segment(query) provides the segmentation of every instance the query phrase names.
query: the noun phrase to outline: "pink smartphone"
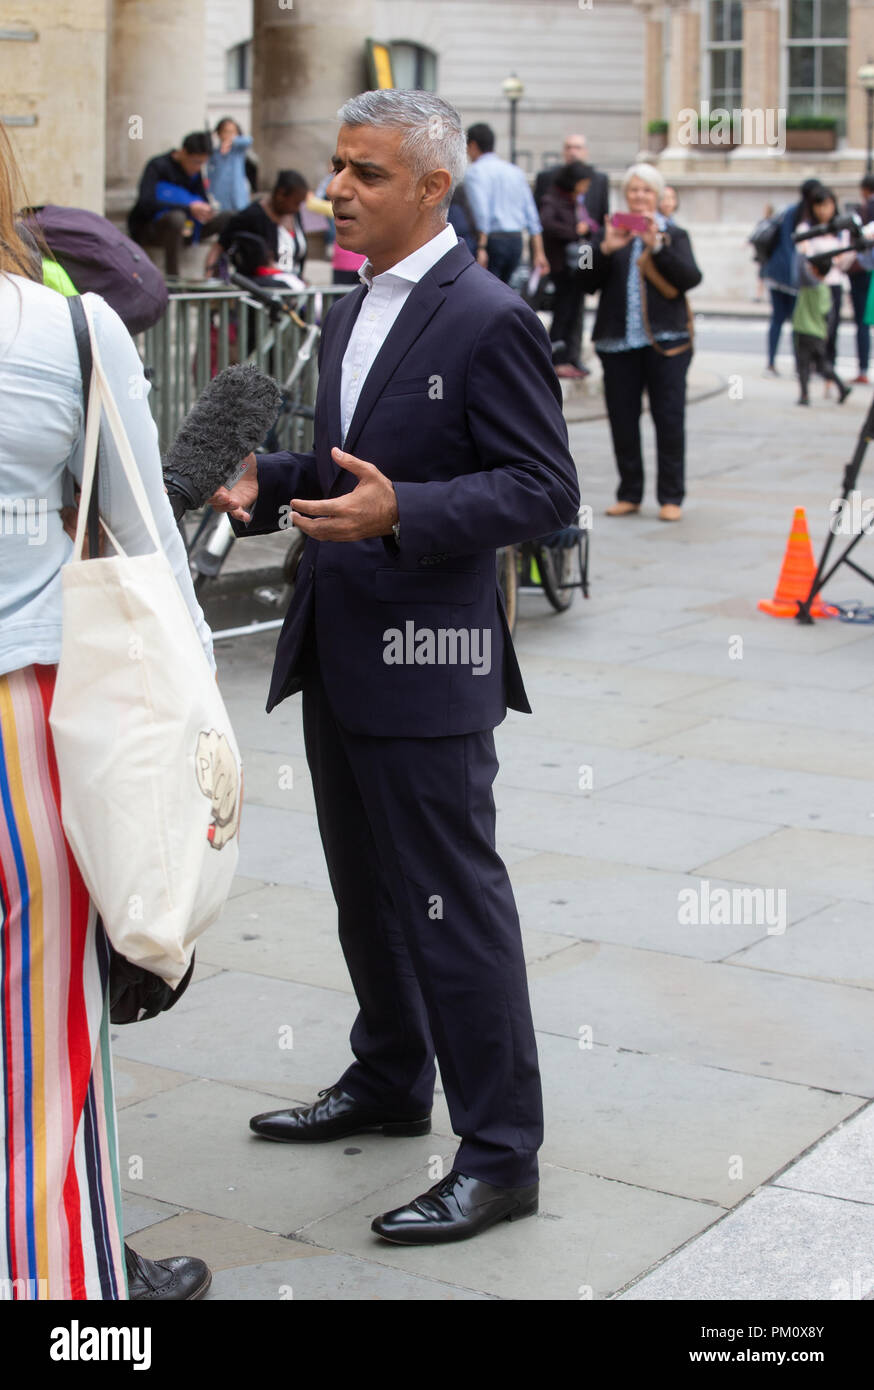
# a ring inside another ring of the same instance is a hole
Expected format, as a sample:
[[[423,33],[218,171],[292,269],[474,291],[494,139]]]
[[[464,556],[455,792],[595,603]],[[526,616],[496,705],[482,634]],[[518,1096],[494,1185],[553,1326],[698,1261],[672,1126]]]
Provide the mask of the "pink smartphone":
[[[624,212],[616,212],[611,217],[611,224],[615,227],[629,230],[636,234],[641,235],[646,233],[649,225],[647,220],[643,215]]]

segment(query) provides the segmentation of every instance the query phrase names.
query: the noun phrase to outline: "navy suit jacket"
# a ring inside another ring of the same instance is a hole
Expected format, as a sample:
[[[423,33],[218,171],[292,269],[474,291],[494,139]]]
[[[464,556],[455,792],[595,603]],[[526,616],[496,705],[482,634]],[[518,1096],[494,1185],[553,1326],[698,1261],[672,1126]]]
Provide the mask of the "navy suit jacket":
[[[338,300],[326,318],[320,346],[313,454],[258,455],[259,495],[249,524],[232,522],[238,537],[280,530],[291,498],[335,497],[352,490],[357,479],[330,458],[335,445],[377,466],[395,485],[399,512],[399,547],[391,536],[341,543],[307,539],[292,599],[279,637],[267,705],[268,711],[302,686],[301,655],[308,625],[314,617],[320,672],[334,716],[350,732],[378,736],[432,737],[462,734],[495,727],[510,707],[530,712],[496,582],[496,548],[553,532],[575,522],[580,493],[546,332],[534,312],[508,287],[476,263],[464,243],[457,244],[414,285],[363,384],[345,442],[341,438],[340,391],[342,359],[367,290],[363,286]]]

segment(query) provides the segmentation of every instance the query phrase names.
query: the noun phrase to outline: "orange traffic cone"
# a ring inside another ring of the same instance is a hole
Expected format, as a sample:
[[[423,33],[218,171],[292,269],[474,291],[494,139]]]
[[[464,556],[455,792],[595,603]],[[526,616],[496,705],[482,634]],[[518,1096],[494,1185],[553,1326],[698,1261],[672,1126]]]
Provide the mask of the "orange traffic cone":
[[[764,612],[777,617],[793,617],[797,615],[799,602],[806,599],[816,572],[816,566],[804,508],[800,507],[795,509],[792,527],[773,600],[761,599],[757,607]],[[811,606],[811,616],[818,618],[835,616],[838,610],[823,603],[817,594]]]

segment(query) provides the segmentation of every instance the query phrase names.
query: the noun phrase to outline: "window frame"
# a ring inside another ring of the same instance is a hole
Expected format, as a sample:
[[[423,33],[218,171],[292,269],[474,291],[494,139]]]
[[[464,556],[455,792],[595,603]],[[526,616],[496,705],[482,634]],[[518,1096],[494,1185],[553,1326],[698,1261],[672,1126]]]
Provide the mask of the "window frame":
[[[711,26],[712,0],[706,0],[703,9],[703,20],[701,28],[701,68],[704,79],[701,84],[711,111],[743,109],[743,70],[744,66],[743,23],[743,0],[720,0],[724,9],[730,10],[732,3],[738,3],[741,17],[741,39],[717,40],[711,38]],[[712,79],[712,63],[711,58],[714,52],[736,51],[739,55],[740,72],[739,70],[740,84],[737,90],[737,105],[725,105],[721,102],[714,102]]]
[[[820,52],[825,47],[838,48],[843,47],[847,56],[847,65],[843,90],[844,100],[843,116],[838,118],[838,137],[843,138],[846,134],[847,110],[850,90],[849,65],[850,41],[849,36],[850,17],[849,12],[849,0],[846,0],[847,24],[847,33],[844,37],[822,38],[815,35],[804,38],[792,39],[790,35],[791,0],[781,0],[780,11],[780,75],[781,103],[788,116],[801,113],[792,112],[790,93],[790,55],[793,48],[812,48]],[[793,89],[798,93],[804,92],[814,95],[814,114],[832,115],[829,111],[822,112],[820,103],[823,95],[831,96],[836,95],[839,89],[824,86],[815,80],[811,87]],[[818,20],[824,4],[829,4],[832,0],[812,0],[815,16]],[[816,54],[814,78],[818,67],[821,76],[821,61]]]

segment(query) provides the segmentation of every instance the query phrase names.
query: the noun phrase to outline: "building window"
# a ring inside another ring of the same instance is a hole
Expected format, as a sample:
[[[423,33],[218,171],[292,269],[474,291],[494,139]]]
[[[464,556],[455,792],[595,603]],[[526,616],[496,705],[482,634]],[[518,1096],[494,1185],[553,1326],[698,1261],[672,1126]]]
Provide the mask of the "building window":
[[[436,54],[431,50],[416,44],[404,41],[392,42],[390,46],[395,87],[399,89],[415,89],[436,92]]]
[[[730,111],[742,108],[742,0],[708,0],[708,21],[707,64],[709,75],[709,97],[711,111],[719,109]]]
[[[787,109],[789,116],[815,114],[837,117],[840,133],[844,134],[846,118],[847,56],[847,0],[788,0],[787,65]]]
[[[252,42],[248,41],[236,45],[226,51],[226,91],[251,90],[252,52]]]

